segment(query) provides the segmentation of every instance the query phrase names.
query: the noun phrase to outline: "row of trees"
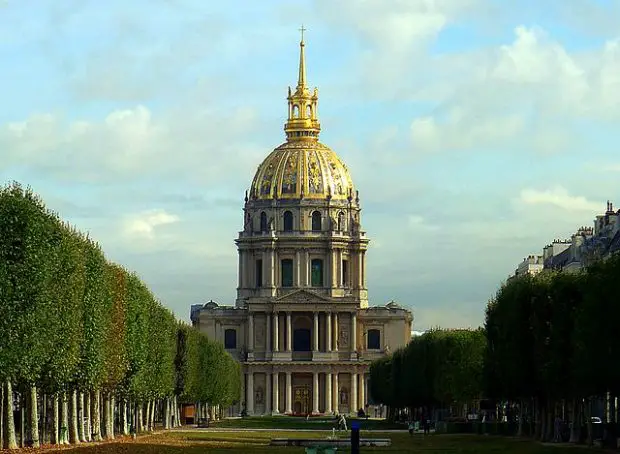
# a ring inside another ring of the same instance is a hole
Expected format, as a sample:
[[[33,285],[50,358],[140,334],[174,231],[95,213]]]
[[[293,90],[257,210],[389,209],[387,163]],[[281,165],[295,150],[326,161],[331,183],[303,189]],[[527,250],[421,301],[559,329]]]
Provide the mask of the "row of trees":
[[[407,346],[396,351],[391,355],[380,359],[372,363],[370,369],[371,394],[374,400],[385,404],[388,408],[388,417],[394,417],[396,409],[411,408],[423,408],[426,413],[433,407],[457,406],[462,407],[480,396],[483,360],[486,342],[483,330],[445,330],[435,329],[413,339]]]
[[[620,256],[616,255],[593,264],[581,273],[543,272],[535,276],[526,275],[512,280],[502,286],[487,308],[485,325],[487,336],[487,347],[485,357],[485,391],[490,398],[508,400],[519,416],[519,433],[523,432],[523,421],[534,421],[533,434],[537,439],[548,440],[553,436],[555,418],[569,419],[573,429],[570,434],[571,441],[578,442],[580,426],[589,425],[588,436],[592,436],[591,415],[594,402],[605,402],[609,407],[609,422],[619,422],[614,403],[620,392],[620,331],[615,324],[620,318],[620,307],[616,281],[620,276]]]
[[[37,448],[41,439],[56,444],[113,438],[116,433],[128,434],[130,425],[136,431],[152,429],[154,420],[158,417],[165,428],[179,424],[179,403],[184,402],[201,402],[213,405],[228,405],[238,398],[240,387],[240,367],[224,350],[222,345],[211,341],[191,327],[176,321],[172,313],[161,305],[137,275],[107,260],[99,245],[48,210],[38,196],[16,183],[0,189],[0,368],[1,394],[0,441],[5,448],[16,448],[16,421],[21,423],[21,441]]]
[[[586,433],[591,442],[593,431],[591,419],[593,409],[597,404],[599,413],[607,413],[609,422],[618,423],[619,414],[615,404],[620,393],[620,331],[617,326],[620,310],[616,279],[620,278],[620,254],[592,264],[583,272],[569,273],[546,270],[534,276],[528,275],[513,278],[503,284],[487,307],[484,330],[474,331],[449,331],[435,330],[413,339],[409,345],[372,364],[371,369],[372,394],[374,399],[394,408],[439,406],[443,407],[483,399],[496,403],[492,406],[498,419],[515,422],[517,434],[529,433],[543,442],[554,437],[556,418],[571,424],[570,440],[576,442],[581,438],[580,429],[588,426]]]

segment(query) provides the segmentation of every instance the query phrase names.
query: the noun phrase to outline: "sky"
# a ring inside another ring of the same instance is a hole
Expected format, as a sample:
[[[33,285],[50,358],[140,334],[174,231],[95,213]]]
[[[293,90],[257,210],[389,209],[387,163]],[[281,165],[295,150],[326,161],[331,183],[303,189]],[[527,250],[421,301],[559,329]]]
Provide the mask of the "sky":
[[[109,259],[137,272],[166,306],[182,319],[189,319],[190,305],[214,300],[222,304],[234,304],[238,267],[234,239],[243,225],[243,197],[261,160],[284,140],[287,86],[296,84],[300,26],[304,24],[308,83],[319,88],[321,141],[336,151],[349,168],[363,207],[362,224],[371,240],[368,256],[369,303],[378,306],[394,300],[414,311],[414,329],[476,327],[483,323],[486,302],[525,256],[538,253],[555,238],[565,238],[593,220],[618,193],[620,96],[620,0],[332,0],[207,2],[203,0],[38,0],[35,8],[27,1],[0,0],[0,184],[15,180],[33,187],[53,210],[100,242]]]

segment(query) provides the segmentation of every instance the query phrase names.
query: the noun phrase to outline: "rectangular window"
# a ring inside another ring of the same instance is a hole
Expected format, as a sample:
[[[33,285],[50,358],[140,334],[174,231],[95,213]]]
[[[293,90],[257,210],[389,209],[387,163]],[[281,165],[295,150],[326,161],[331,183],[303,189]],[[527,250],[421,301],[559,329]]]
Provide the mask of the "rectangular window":
[[[226,329],[225,332],[225,337],[224,342],[226,350],[227,349],[235,349],[237,348],[236,341],[236,330],[234,329]]]
[[[319,259],[313,259],[311,262],[311,287],[323,287],[323,260]]]
[[[281,259],[281,277],[282,287],[293,287],[293,259]]]
[[[348,279],[348,260],[344,259],[342,261],[342,286],[346,288],[349,284]]]
[[[262,259],[258,259],[256,262],[256,268],[255,272],[256,280],[256,287],[259,288],[263,286],[263,263]]]

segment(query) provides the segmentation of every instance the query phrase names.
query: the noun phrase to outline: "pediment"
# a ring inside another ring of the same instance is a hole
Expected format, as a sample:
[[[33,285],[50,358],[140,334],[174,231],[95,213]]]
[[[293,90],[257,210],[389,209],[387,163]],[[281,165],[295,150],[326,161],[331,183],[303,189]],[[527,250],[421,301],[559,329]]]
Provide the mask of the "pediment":
[[[304,289],[299,289],[287,294],[280,297],[275,300],[276,303],[282,303],[305,304],[319,303],[332,302],[329,298],[311,291]]]

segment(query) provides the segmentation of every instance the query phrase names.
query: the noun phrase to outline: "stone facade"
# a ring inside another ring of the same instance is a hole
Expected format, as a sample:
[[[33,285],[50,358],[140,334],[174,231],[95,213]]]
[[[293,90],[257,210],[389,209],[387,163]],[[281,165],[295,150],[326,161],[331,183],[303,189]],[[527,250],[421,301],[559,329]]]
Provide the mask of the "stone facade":
[[[535,274],[541,270],[541,263],[542,258],[542,269],[551,269],[566,272],[578,272],[597,260],[603,260],[620,251],[620,210],[614,210],[612,203],[608,201],[606,211],[595,218],[593,227],[580,227],[569,239],[555,239],[543,248],[542,256],[530,256],[521,263],[514,274],[508,279],[524,274]]]
[[[369,406],[368,369],[371,361],[409,343],[413,318],[411,312],[392,302],[383,306],[369,307],[366,283],[366,252],[369,240],[361,227],[360,202],[347,168],[333,151],[318,141],[320,127],[316,113],[319,92],[309,90],[305,84],[304,45],[302,41],[298,85],[294,93],[289,89],[289,117],[285,127],[287,141],[275,149],[259,167],[245,199],[243,229],[236,240],[239,256],[239,279],[235,306],[223,306],[213,302],[191,306],[192,323],[210,337],[223,342],[226,349],[243,364],[243,398],[235,412],[245,409],[248,414],[315,414],[354,413]]]

